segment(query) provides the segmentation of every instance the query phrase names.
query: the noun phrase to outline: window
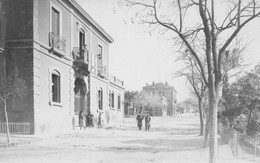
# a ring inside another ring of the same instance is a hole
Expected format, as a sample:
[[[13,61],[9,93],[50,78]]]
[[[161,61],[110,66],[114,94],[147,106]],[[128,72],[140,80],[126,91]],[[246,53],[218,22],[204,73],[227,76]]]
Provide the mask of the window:
[[[109,107],[112,107],[112,95],[110,90],[109,93]]]
[[[114,108],[114,92],[109,91],[109,107]]]
[[[122,96],[118,95],[118,108],[120,111],[121,107],[121,97]]]
[[[99,110],[103,110],[103,91],[101,87],[98,91],[98,106]]]
[[[102,57],[103,53],[102,55],[103,51],[102,53],[103,50],[101,45],[98,45],[98,49],[97,62],[98,73],[99,75],[103,75],[104,74],[103,70],[104,71],[102,63],[103,61],[102,62]]]
[[[83,50],[85,45],[85,32],[82,30],[80,30],[79,35],[79,46],[80,50]]]
[[[52,101],[55,102],[59,103],[61,102],[60,99],[60,75],[58,71],[53,71],[52,74]]]
[[[111,97],[111,104],[112,106],[110,107],[114,108],[114,92],[112,92]]]
[[[60,36],[60,12],[56,9],[53,7],[52,8],[52,12],[51,10],[52,14],[51,12],[52,16],[52,29],[51,33],[52,31],[55,35]]]
[[[102,61],[103,51],[103,49],[101,45],[98,45],[98,57],[100,60],[101,61]]]

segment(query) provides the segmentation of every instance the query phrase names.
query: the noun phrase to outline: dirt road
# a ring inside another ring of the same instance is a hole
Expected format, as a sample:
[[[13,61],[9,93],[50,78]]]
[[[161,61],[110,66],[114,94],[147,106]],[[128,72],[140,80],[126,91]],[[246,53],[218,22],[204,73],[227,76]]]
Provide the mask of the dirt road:
[[[118,128],[102,129],[94,128],[88,128],[85,130],[78,130],[68,134],[54,137],[50,137],[43,140],[26,145],[22,145],[12,148],[0,149],[0,162],[3,163],[7,162],[24,163],[77,163],[94,163],[98,162],[103,163],[141,163],[145,162],[172,163],[204,163],[208,162],[208,148],[202,148],[203,139],[199,136],[199,117],[192,114],[185,114],[175,117],[161,118],[153,117],[151,123],[152,127],[150,131],[138,130],[136,124],[136,120],[132,118],[125,119],[124,127]],[[233,163],[244,162],[244,160],[238,160],[233,157],[227,145],[221,145],[219,153],[219,162],[235,162]]]

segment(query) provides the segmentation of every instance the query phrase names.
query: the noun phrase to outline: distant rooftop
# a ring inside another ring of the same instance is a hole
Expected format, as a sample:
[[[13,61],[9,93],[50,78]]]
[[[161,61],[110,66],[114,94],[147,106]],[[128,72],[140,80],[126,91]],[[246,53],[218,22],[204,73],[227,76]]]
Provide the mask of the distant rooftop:
[[[153,82],[151,85],[147,84],[145,84],[147,85],[143,87],[143,90],[172,90],[176,92],[177,93],[174,87],[169,85],[167,82],[163,83],[162,82],[156,83]]]

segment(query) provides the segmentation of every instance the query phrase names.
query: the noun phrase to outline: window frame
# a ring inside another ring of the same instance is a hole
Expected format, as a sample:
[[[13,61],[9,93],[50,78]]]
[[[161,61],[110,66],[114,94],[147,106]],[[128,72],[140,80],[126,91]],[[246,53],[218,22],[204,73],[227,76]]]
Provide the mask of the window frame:
[[[111,109],[112,105],[112,95],[110,89],[109,91],[109,106]]]
[[[118,105],[117,109],[120,110],[121,110],[121,96],[122,95],[118,94]]]
[[[84,29],[80,28],[79,31],[78,35],[79,39],[78,37],[79,41],[79,42],[78,45],[79,43],[79,48],[81,51],[86,44],[86,33]],[[81,39],[81,34],[83,37],[83,42]]]
[[[111,103],[112,101],[111,106],[113,108],[115,108],[115,103],[114,92],[112,90],[111,95]]]
[[[98,90],[98,110],[103,110],[103,90],[104,89],[100,88]]]
[[[53,9],[57,11],[58,13],[59,11],[59,36],[62,37],[62,32],[63,34],[62,29],[63,29],[62,26],[62,22],[63,18],[62,20],[63,17],[62,10],[56,5],[52,2],[50,2],[50,12],[49,10],[50,18],[50,27],[49,31],[52,32],[53,32],[52,29],[53,31],[52,26],[53,21],[52,17],[52,13]]]
[[[98,44],[97,50],[97,54],[98,58],[101,62],[102,65],[103,57],[103,46],[100,44]],[[99,52],[99,50],[100,50],[100,51]],[[100,54],[100,52],[101,52],[101,53]]]
[[[51,76],[51,101],[52,103],[61,104],[61,77],[60,72],[55,69],[53,71],[52,69]],[[55,84],[53,80],[54,80],[54,75],[57,76],[57,82],[56,80],[57,86],[56,90],[54,90],[55,88],[54,89],[54,84]],[[57,97],[56,96],[56,100],[54,100],[54,95],[55,93]],[[55,91],[57,92],[54,92]]]

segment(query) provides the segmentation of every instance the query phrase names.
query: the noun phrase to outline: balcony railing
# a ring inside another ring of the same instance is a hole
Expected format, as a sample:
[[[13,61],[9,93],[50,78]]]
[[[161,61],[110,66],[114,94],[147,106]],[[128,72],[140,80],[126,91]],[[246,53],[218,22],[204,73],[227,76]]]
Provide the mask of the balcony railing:
[[[89,59],[89,53],[87,49],[85,48],[74,47],[73,50],[72,55],[73,53],[73,60],[75,61],[88,63]]]
[[[64,52],[62,53],[66,53],[66,40],[60,36],[59,36],[52,32],[50,32],[49,35],[49,41],[50,47],[54,50],[58,50]]]
[[[90,70],[89,69],[89,61],[88,63],[89,59],[88,50],[85,48],[74,47],[72,52],[73,60],[74,60],[73,63],[76,68],[79,68],[77,69],[81,71],[85,74],[88,75]]]
[[[124,82],[123,81],[118,79],[117,77],[110,74],[109,77],[109,81],[114,83],[118,85],[123,87],[124,86]]]

